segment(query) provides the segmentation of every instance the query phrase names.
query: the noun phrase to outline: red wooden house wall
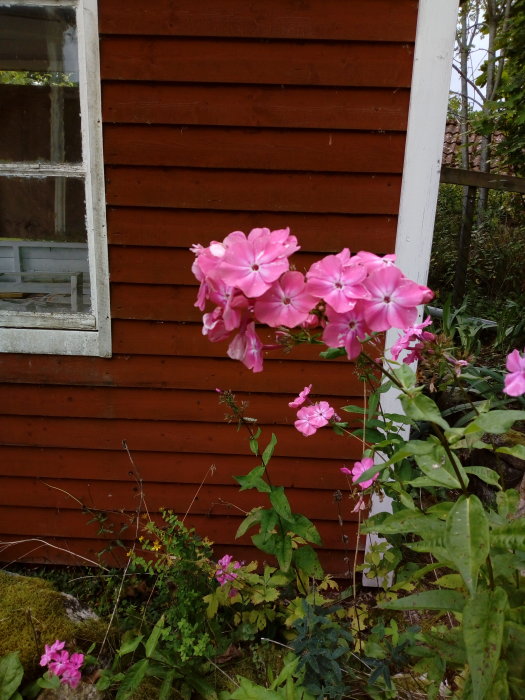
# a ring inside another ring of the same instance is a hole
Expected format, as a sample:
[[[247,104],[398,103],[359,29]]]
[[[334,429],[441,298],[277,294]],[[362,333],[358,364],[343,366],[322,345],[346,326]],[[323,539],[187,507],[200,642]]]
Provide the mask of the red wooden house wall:
[[[394,249],[417,12],[417,0],[155,0],[99,0],[99,11],[113,346],[111,359],[21,354],[0,356],[0,538],[7,541],[38,537],[64,549],[57,550],[32,542],[2,550],[4,561],[23,555],[29,561],[72,562],[68,550],[94,558],[104,544],[81,507],[130,512],[137,506],[137,488],[122,441],[126,440],[141,477],[150,514],[165,506],[185,514],[202,479],[206,479],[191,508],[191,524],[218,544],[217,550],[248,558],[249,538],[233,541],[243,511],[263,502],[249,492],[240,494],[231,478],[256,466],[245,437],[224,421],[214,388],[230,389],[250,403],[250,414],[259,417],[266,439],[275,431],[279,441],[271,468],[274,481],[290,488],[291,505],[316,521],[324,540],[323,561],[336,574],[347,570],[347,551],[355,548],[356,522],[348,497],[341,502],[348,544],[343,541],[333,492],[347,485],[338,468],[362,456],[359,442],[339,439],[328,430],[306,439],[293,429],[294,413],[286,404],[306,383],[313,382],[315,392],[339,407],[363,392],[349,362],[321,362],[313,351],[302,347],[289,356],[269,354],[262,374],[255,375],[225,356],[225,344],[210,344],[201,334],[188,246],[256,226],[290,227],[303,246],[294,263],[302,269],[318,256],[345,246],[386,254]]]

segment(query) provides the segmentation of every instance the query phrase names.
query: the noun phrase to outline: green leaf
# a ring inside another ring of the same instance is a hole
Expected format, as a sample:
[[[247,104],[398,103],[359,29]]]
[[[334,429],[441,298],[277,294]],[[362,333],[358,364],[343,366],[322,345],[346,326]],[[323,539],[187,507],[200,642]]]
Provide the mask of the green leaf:
[[[322,543],[321,538],[317,529],[313,523],[306,517],[300,514],[292,514],[292,516],[288,521],[291,525],[290,529],[296,534],[302,537],[306,540],[314,544],[321,545]]]
[[[432,453],[425,455],[419,455],[415,457],[416,462],[423,473],[435,482],[450,489],[460,489],[461,485],[447,456],[443,448],[436,445]],[[468,483],[468,477],[465,476],[465,482]]]
[[[114,700],[125,700],[131,696],[137,689],[145,676],[149,663],[149,659],[142,659],[130,667],[120,685]]]
[[[339,357],[346,355],[346,350],[342,347],[340,348],[330,348],[326,350],[319,353],[319,356],[324,359],[331,359]]]
[[[494,470],[486,467],[478,466],[472,466],[468,467],[464,467],[465,472],[475,476],[486,483],[495,486],[499,489],[501,489],[499,482],[500,477],[498,473]]]
[[[234,479],[241,485],[240,491],[255,488],[260,492],[269,493],[271,490],[270,486],[262,478],[265,472],[265,465],[260,465],[252,469],[246,476],[234,476]]]
[[[346,412],[360,414],[365,414],[366,410],[362,407],[354,405],[349,405],[341,407],[341,411],[342,410]]]
[[[277,441],[276,435],[272,433],[270,441],[266,447],[263,452],[262,459],[263,465],[267,465],[272,457]]]
[[[504,612],[508,602],[506,592],[501,588],[497,587],[494,591],[486,590],[480,591],[466,602],[463,612],[463,633],[472,682],[473,700],[482,700],[490,687],[494,678],[501,651],[504,625]]]
[[[172,696],[173,688],[173,684],[176,677],[176,672],[174,669],[170,669],[166,674],[163,681],[159,691],[158,700],[169,700]]]
[[[164,615],[162,615],[157,622],[154,627],[148,639],[144,644],[146,655],[147,657],[151,657],[156,648],[160,637],[164,628]]]
[[[123,656],[133,652],[137,649],[145,635],[134,635],[124,640],[117,651],[117,656]]]
[[[248,513],[248,514],[238,528],[235,537],[236,539],[240,537],[246,533],[249,528],[255,525],[260,522],[262,515],[263,508],[257,508]]]
[[[283,486],[273,487],[270,493],[270,500],[273,507],[279,516],[287,521],[292,519],[292,514],[289,502],[287,498]]]
[[[292,560],[296,567],[303,571],[307,576],[322,580],[324,572],[318,558],[318,556],[314,549],[310,546],[306,545],[293,550]]]
[[[378,607],[383,609],[400,610],[445,610],[461,612],[465,605],[466,599],[462,594],[456,591],[440,589],[425,591],[410,595],[396,600],[380,603]]]
[[[394,370],[393,369],[393,373],[396,378],[400,382],[404,389],[410,390],[415,387],[416,381],[416,374],[408,365],[404,364],[399,364],[401,365]]]
[[[446,521],[445,546],[448,551],[448,556],[462,576],[468,590],[473,596],[476,591],[478,576],[481,565],[485,562],[490,550],[489,527],[488,519],[483,506],[476,495],[461,496],[451,509]]]
[[[443,534],[445,526],[443,522],[437,518],[425,514],[418,510],[404,509],[386,517],[381,523],[377,524],[373,522],[368,526],[366,520],[361,527],[362,532],[376,532],[382,534],[407,534],[412,533],[424,536],[426,534]]]
[[[518,518],[509,521],[502,526],[493,528],[491,532],[491,542],[492,546],[513,550],[523,550],[525,547],[525,518]]]
[[[278,561],[280,569],[285,572],[289,570],[291,564],[293,552],[291,539],[288,535],[284,534],[280,537],[277,537],[274,553]]]
[[[502,434],[508,431],[516,421],[525,419],[525,411],[513,410],[493,410],[479,416],[467,427],[467,432],[473,432],[478,429],[491,434]]]
[[[497,452],[511,455],[520,459],[525,460],[525,446],[519,444],[509,447],[500,447],[495,450]]]
[[[13,652],[3,656],[0,660],[0,700],[10,700],[13,695],[20,685],[24,674],[24,670],[22,665],[18,656],[18,652]]]
[[[446,430],[450,427],[446,421],[442,418],[441,413],[436,403],[428,397],[422,394],[418,394],[412,398],[402,394],[400,401],[407,416],[416,421],[425,421],[433,423]]]

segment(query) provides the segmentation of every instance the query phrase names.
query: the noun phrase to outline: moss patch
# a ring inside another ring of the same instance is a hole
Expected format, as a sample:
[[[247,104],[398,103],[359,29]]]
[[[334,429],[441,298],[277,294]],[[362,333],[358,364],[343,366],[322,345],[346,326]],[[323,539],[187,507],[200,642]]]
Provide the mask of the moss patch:
[[[38,578],[26,577],[0,572],[0,656],[17,650],[28,678],[43,672],[38,663],[45,644],[51,644],[57,639],[64,640],[71,649],[85,649],[93,642],[102,641],[106,628],[106,623],[97,619],[90,619],[79,622],[72,621],[67,617],[64,597],[48,582]]]

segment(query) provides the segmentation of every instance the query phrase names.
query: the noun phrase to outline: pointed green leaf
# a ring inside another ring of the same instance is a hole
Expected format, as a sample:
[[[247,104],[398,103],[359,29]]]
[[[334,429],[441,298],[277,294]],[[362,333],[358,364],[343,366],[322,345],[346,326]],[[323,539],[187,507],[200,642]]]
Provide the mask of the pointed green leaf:
[[[451,509],[446,521],[446,528],[445,545],[448,551],[448,556],[462,576],[468,590],[473,595],[476,591],[478,576],[481,565],[485,562],[490,550],[489,525],[488,518],[480,501],[474,494],[467,497],[461,496]]]
[[[280,567],[285,573],[290,568],[293,552],[291,539],[288,535],[284,535],[276,538],[276,540],[274,553],[278,561]]]
[[[500,447],[495,450],[497,452],[511,455],[520,459],[525,460],[525,446],[519,444],[507,447]]]
[[[130,667],[120,685],[114,700],[125,700],[131,697],[137,689],[145,676],[149,663],[149,659],[143,659]]]
[[[248,514],[238,528],[235,537],[236,539],[240,537],[246,533],[249,528],[255,525],[260,522],[262,515],[263,509],[257,508],[248,513]]]
[[[439,535],[444,533],[444,522],[435,517],[427,515],[418,510],[404,509],[386,517],[381,523],[377,524],[374,523],[368,528],[366,520],[361,527],[362,532],[376,532],[382,534],[407,534],[411,533],[423,536],[427,534]]]
[[[508,603],[506,591],[498,587],[494,591],[486,590],[480,591],[466,602],[463,612],[463,633],[472,683],[472,694],[473,700],[482,700],[485,696],[493,681],[501,652],[504,624],[504,612]]]
[[[493,528],[491,532],[491,542],[492,546],[513,550],[521,550],[525,549],[525,518],[516,518],[518,519],[508,521],[502,526]]]
[[[416,375],[414,371],[408,365],[404,364],[400,364],[400,366],[395,369],[393,373],[398,380],[405,389],[411,389],[415,387],[416,381]]]
[[[15,692],[18,688],[22,680],[24,673],[23,667],[18,656],[18,652],[13,652],[3,656],[0,660],[0,700],[10,700]]]
[[[293,550],[292,560],[296,567],[304,572],[308,577],[312,577],[318,579],[322,579],[324,575],[324,572],[318,558],[317,554],[313,548],[308,545]]]
[[[170,669],[166,674],[163,681],[159,691],[158,700],[168,700],[172,697],[173,691],[173,684],[175,680],[176,676],[176,672],[174,669]]]
[[[270,493],[270,500],[273,507],[280,517],[286,520],[291,520],[292,516],[290,505],[282,486],[277,487],[273,487]]]
[[[142,640],[145,635],[133,635],[126,639],[122,643],[117,651],[118,656],[122,656],[134,652],[138,647]]]
[[[416,462],[423,473],[429,478],[450,489],[460,489],[461,485],[447,456],[442,446],[436,445],[431,453],[426,455],[419,455],[415,457]],[[465,474],[464,480],[468,485],[468,478]]]
[[[480,429],[491,434],[501,434],[507,432],[517,420],[525,420],[525,411],[513,410],[493,410],[479,416],[467,427],[467,432],[473,432]]]
[[[247,475],[241,476],[234,476],[234,479],[241,485],[240,491],[255,488],[260,492],[268,493],[271,489],[267,482],[265,482],[262,478],[265,472],[265,465],[259,465],[250,471]]]
[[[313,523],[306,517],[300,514],[292,514],[291,518],[287,521],[290,523],[290,529],[296,534],[302,537],[306,540],[314,544],[321,545],[322,543],[321,538],[317,529]]]
[[[162,615],[157,622],[154,627],[149,637],[144,645],[147,657],[151,657],[156,648],[160,637],[164,628],[164,615]]]
[[[418,394],[412,398],[402,394],[400,401],[407,416],[416,421],[424,421],[433,423],[448,431],[450,425],[442,418],[441,413],[436,403],[428,397],[422,394]]]
[[[262,458],[263,466],[267,466],[273,454],[277,441],[276,435],[272,433],[270,441],[266,447],[263,452]]]
[[[501,489],[499,482],[500,477],[498,473],[494,470],[486,467],[478,466],[472,466],[468,467],[464,467],[465,472],[475,476],[486,483],[495,486],[499,489]]]
[[[464,608],[466,600],[462,594],[456,591],[440,589],[425,591],[407,596],[401,599],[380,603],[378,607],[383,609],[400,610],[441,610],[460,611]]]

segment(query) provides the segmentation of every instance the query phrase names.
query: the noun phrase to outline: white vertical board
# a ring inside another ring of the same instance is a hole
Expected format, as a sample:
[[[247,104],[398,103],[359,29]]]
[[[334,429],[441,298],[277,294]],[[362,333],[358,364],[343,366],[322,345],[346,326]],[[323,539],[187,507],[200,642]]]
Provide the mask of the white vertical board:
[[[458,12],[459,0],[419,0],[419,5],[407,133],[396,243],[396,263],[407,277],[421,284],[426,284],[428,273],[439,184],[442,153]],[[385,412],[401,413],[401,409],[396,392],[391,390],[382,396],[381,402]],[[373,496],[370,514],[391,510],[390,499]],[[397,330],[388,332],[386,338],[387,352],[400,334]],[[376,535],[368,535],[366,542],[366,551],[373,542],[381,541]],[[363,585],[376,586],[380,583],[363,575]]]

